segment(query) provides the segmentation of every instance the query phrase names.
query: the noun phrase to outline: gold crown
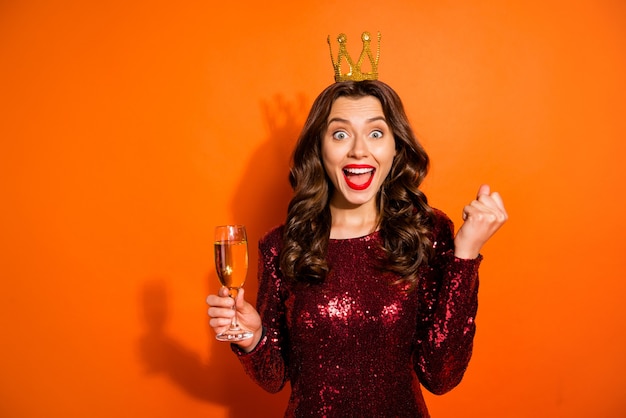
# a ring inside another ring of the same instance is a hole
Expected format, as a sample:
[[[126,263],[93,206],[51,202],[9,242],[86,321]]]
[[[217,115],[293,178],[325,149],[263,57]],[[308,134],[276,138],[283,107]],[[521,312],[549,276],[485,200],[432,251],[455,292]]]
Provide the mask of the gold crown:
[[[356,65],[348,53],[346,48],[347,36],[342,32],[337,38],[339,45],[339,49],[337,61],[334,60],[330,38],[328,35],[327,41],[329,45],[331,59],[334,69],[336,82],[347,81],[352,81],[375,80],[378,78],[378,64],[380,53],[380,43],[381,35],[379,31],[378,36],[378,42],[376,55],[375,59],[370,48],[371,37],[369,32],[363,32],[361,38],[364,45]],[[361,69],[366,54],[371,65],[371,72],[362,72]],[[341,74],[342,57],[345,60],[349,68],[347,73]]]

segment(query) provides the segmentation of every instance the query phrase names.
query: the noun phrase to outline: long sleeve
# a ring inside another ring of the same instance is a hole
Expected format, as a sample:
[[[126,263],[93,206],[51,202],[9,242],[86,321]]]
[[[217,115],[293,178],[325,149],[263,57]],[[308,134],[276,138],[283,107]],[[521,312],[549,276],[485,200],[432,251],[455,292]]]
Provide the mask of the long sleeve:
[[[279,255],[280,231],[276,229],[266,235],[259,243],[259,287],[257,301],[257,309],[262,319],[264,329],[263,337],[253,351],[246,353],[234,346],[233,350],[237,355],[247,374],[259,385],[267,391],[273,393],[280,391],[284,386],[287,380],[287,366],[285,358],[284,342],[286,337],[286,333],[284,305],[281,301],[282,283],[279,267]]]
[[[477,310],[478,270],[482,256],[472,260],[460,259],[454,256],[453,232],[454,228],[449,218],[439,211],[434,231],[434,256],[424,280],[420,285],[420,311],[418,320],[417,339],[414,355],[414,367],[420,381],[425,388],[436,394],[443,394],[455,387],[461,381],[471,357],[475,332],[475,318]]]

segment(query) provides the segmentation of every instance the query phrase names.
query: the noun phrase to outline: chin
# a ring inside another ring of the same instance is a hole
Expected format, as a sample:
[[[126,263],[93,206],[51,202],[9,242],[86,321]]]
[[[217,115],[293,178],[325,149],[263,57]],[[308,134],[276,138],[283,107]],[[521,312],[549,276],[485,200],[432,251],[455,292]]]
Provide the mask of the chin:
[[[359,206],[370,203],[375,197],[375,195],[371,195],[368,193],[367,195],[357,196],[348,197],[348,198],[344,197],[344,200],[349,204],[355,206]]]

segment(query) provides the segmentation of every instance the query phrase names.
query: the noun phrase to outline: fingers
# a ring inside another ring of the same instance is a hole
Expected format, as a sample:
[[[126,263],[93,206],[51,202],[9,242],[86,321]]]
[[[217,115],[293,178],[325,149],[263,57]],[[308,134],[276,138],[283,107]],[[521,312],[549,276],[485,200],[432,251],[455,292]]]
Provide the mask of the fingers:
[[[482,207],[483,211],[487,207],[491,206],[491,202],[492,197],[489,184],[482,184],[479,188],[475,199],[468,205],[463,208],[462,218],[465,222],[471,214],[477,212],[472,207]],[[497,205],[495,201],[493,205]],[[485,206],[481,206],[481,204]]]
[[[455,255],[460,258],[473,259],[480,253],[482,247],[499,228],[505,223],[508,218],[501,196],[496,192],[491,192],[489,185],[482,185],[479,189],[476,199],[471,202],[463,208],[463,218],[464,222],[455,237]]]
[[[232,291],[230,297],[228,289],[224,287],[218,290],[217,295],[209,295],[206,300],[209,305],[208,313],[210,326],[216,334],[220,334],[230,328],[236,315],[240,328],[253,332],[255,338],[235,343],[248,352],[255,346],[261,338],[262,332],[262,322],[260,316],[253,306],[244,299],[246,293],[241,289]]]
[[[234,313],[231,309],[231,318],[222,316],[216,317],[210,317],[209,322],[209,326],[214,329],[215,333],[219,333],[223,331],[229,327],[232,321],[232,317]]]
[[[218,295],[209,295],[206,300],[206,302],[209,306],[222,307],[227,307],[232,309],[233,304],[233,300],[229,296],[229,292],[227,287],[221,287],[218,291]]]
[[[471,202],[463,208],[462,219],[466,222],[471,216],[475,220],[482,220],[492,222],[504,222],[508,219],[508,215],[505,209],[503,200],[498,192],[491,192],[489,185],[484,184],[479,187],[476,199]]]
[[[229,295],[229,291],[227,287],[223,286],[218,290],[218,295],[222,297],[228,297]]]
[[[487,195],[487,197],[490,193],[490,186],[486,184],[484,184],[480,186],[478,191],[477,194],[477,199],[478,199],[482,196]]]
[[[238,309],[242,309],[243,308],[245,303],[244,296],[244,292],[245,292],[243,288],[240,288],[237,293],[237,295],[235,301],[235,305]]]
[[[230,302],[226,302],[225,304],[221,305],[211,305],[208,309],[208,315],[212,318],[222,317],[226,317],[231,318],[234,312],[232,305],[233,302],[231,298]],[[230,303],[230,305],[227,304]]]
[[[245,312],[248,305],[244,298],[244,291],[242,287],[236,292],[235,300],[230,295],[229,289],[225,287],[221,287],[218,291],[218,295],[209,295],[205,301],[209,305],[208,314],[211,318],[228,318],[229,322],[235,313],[234,307],[239,311],[243,311]]]
[[[222,286],[219,290],[217,295],[209,295],[205,301],[209,305],[208,314],[210,318],[210,326],[215,327],[225,326],[230,323],[231,319],[234,315],[233,307],[235,302],[230,296],[229,298],[228,288]]]
[[[504,204],[502,199],[499,193],[495,192],[491,194],[491,197],[496,204],[501,210],[505,211]]]
[[[479,187],[476,199],[470,203],[471,206],[478,207],[484,210],[490,211],[493,210],[497,215],[498,220],[506,220],[508,216],[505,209],[503,200],[498,192],[491,192],[490,185],[484,184]],[[463,219],[466,220],[469,213],[466,206],[463,213]],[[482,207],[479,203],[483,205]]]

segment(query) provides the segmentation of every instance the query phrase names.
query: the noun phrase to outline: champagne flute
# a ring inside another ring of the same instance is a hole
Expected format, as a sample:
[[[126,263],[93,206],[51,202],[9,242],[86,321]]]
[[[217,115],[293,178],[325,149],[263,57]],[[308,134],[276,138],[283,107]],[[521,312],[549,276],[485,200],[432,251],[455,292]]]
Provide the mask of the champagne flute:
[[[215,263],[218,277],[222,285],[229,289],[229,296],[236,299],[239,290],[243,285],[246,278],[248,266],[248,260],[247,237],[245,226],[241,225],[222,225],[215,228]],[[234,305],[232,306],[235,311],[230,328],[226,331],[217,335],[216,338],[220,341],[241,341],[252,337],[253,333],[240,328],[237,321],[236,309]]]

